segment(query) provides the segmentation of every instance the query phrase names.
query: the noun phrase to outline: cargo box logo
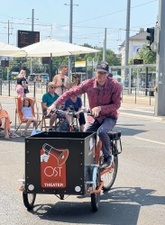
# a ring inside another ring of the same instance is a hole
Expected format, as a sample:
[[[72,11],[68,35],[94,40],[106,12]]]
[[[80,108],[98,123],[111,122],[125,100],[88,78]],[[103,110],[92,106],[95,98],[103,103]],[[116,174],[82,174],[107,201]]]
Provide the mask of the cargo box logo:
[[[58,149],[46,143],[44,143],[40,151],[40,155],[41,173],[41,187],[44,188],[65,188],[66,186],[66,161],[69,155],[69,150],[67,149]]]

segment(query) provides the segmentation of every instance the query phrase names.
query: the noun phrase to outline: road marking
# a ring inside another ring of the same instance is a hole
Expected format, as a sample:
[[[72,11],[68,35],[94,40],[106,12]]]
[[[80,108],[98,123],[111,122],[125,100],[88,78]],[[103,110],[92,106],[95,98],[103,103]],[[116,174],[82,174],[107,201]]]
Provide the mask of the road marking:
[[[121,107],[120,109],[126,111],[133,111],[147,113],[152,114],[154,117],[154,113],[152,109],[152,111],[150,110],[137,109],[133,108],[135,109],[129,108],[125,108]]]
[[[137,137],[135,137],[133,138],[141,140],[154,143],[162,145],[165,145],[165,143],[161,142],[155,141],[148,139]]]
[[[133,117],[137,118],[137,117],[141,118],[145,120],[151,120],[155,122],[159,122],[164,123],[165,121],[165,119],[162,117],[158,117],[143,115],[130,113],[120,112],[119,110],[119,115],[121,116],[122,115],[126,117],[131,117],[135,118]]]

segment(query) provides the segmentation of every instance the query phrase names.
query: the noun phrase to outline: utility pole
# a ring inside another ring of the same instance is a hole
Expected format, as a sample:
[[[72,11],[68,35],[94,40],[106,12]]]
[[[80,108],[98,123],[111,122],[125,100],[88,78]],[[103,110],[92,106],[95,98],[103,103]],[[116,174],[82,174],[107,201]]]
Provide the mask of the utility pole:
[[[163,0],[159,0],[158,22],[159,30],[159,35],[158,43],[159,43],[157,55],[157,66],[156,81],[157,89],[155,107],[155,116],[165,116],[165,47],[164,43],[165,37],[165,14],[164,16],[165,8],[165,1]]]
[[[72,43],[72,39],[73,27],[73,0],[70,0],[70,22],[69,37],[69,43]],[[72,55],[69,56],[68,71],[68,78],[70,79],[68,79],[71,84],[72,78],[72,71],[71,73],[72,69]]]
[[[8,45],[9,43],[10,31],[10,21],[8,19]]]
[[[34,31],[34,9],[32,9],[32,31]],[[33,73],[33,58],[31,58],[30,67],[30,71],[32,75]]]
[[[7,26],[3,28],[7,28],[7,42],[9,45],[10,39],[10,33],[11,35],[10,30],[10,21],[8,19]]]
[[[105,35],[104,40],[103,53],[103,61],[106,61],[106,53],[107,39],[107,28],[105,28]]]
[[[27,19],[31,19],[32,23],[31,21],[31,30],[34,31],[34,9],[32,9],[32,17],[31,18],[27,18]],[[30,74],[33,74],[33,58],[31,58],[30,67]],[[36,20],[38,20],[37,18]]]
[[[73,5],[76,6],[78,6],[78,4],[73,4],[73,0],[70,0],[70,5],[69,3],[70,7],[70,16],[69,31],[69,43],[72,43],[73,31]],[[71,82],[72,76],[71,78],[72,64],[72,55],[69,56],[68,69],[68,74],[69,82]],[[68,5],[66,2],[64,5]]]
[[[70,23],[69,36],[69,42],[72,43],[72,39],[73,27],[73,0],[70,0]]]
[[[125,64],[124,77],[124,81],[126,81],[126,78],[128,74],[128,69],[125,67],[128,65],[129,53],[129,42],[130,26],[130,14],[131,0],[127,0],[127,11],[126,26],[126,31],[125,46]],[[131,82],[130,80],[129,82]]]
[[[32,9],[32,17],[31,18],[27,18],[27,19],[31,19],[31,30],[34,31],[34,20],[38,20],[38,18],[34,18],[34,9]]]
[[[34,9],[32,9],[32,31],[34,31]]]

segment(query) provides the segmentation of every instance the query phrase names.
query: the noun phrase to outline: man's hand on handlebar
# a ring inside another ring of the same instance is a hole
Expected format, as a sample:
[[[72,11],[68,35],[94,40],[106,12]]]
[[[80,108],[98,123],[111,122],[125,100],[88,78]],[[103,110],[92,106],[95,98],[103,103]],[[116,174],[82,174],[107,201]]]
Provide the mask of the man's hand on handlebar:
[[[91,111],[91,113],[93,116],[95,118],[99,116],[101,111],[101,106],[96,106],[98,107],[94,107]]]
[[[47,115],[51,114],[52,111],[55,111],[56,108],[54,104],[51,105],[51,106],[47,108]]]

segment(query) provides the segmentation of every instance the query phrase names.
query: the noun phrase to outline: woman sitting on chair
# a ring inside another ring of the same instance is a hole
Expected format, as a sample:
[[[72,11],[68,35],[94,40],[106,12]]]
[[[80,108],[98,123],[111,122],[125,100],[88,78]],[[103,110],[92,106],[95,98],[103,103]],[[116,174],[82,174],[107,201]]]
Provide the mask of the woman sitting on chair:
[[[0,104],[0,131],[4,131],[5,135],[5,137],[4,135],[5,139],[9,139],[10,129],[10,119],[8,114],[6,110],[3,109],[1,103]]]
[[[33,125],[36,129],[37,123],[37,119],[33,114],[32,106],[33,108],[35,101],[34,99],[32,105],[29,98],[22,98],[22,103],[21,110],[23,115],[23,119],[26,120],[27,120],[24,132],[23,132],[22,136],[25,136],[25,138],[27,134],[27,130],[32,122],[33,122]]]

